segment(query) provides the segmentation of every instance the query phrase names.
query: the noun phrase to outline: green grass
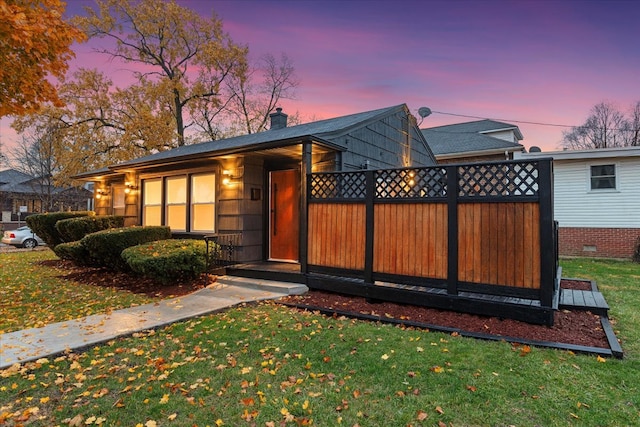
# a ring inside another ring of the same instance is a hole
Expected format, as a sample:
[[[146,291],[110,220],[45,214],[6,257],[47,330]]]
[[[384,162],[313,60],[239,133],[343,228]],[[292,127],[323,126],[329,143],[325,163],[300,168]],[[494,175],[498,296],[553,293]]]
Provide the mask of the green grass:
[[[41,265],[40,262],[58,259],[51,250],[39,250],[2,253],[0,255],[0,333],[42,326],[49,323],[63,321],[107,311],[150,302],[154,300],[146,296],[112,288],[96,287],[63,278],[66,272]]]
[[[70,425],[139,426],[290,426],[305,425],[328,426],[398,426],[471,425],[566,426],[637,425],[640,414],[640,327],[634,312],[639,303],[638,264],[563,259],[565,277],[595,278],[611,306],[627,358],[602,361],[594,356],[577,355],[567,352],[534,348],[529,352],[508,343],[479,341],[445,334],[299,312],[271,303],[244,306],[108,343],[81,353],[52,358],[0,371],[0,425],[65,426]]]

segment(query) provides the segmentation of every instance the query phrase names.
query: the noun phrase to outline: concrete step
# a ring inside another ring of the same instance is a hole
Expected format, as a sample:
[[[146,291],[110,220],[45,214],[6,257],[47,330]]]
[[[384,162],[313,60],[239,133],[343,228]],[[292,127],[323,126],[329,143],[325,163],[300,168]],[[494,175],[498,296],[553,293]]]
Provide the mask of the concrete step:
[[[218,276],[216,283],[224,285],[231,285],[241,287],[245,287],[273,292],[281,293],[285,295],[300,295],[305,293],[308,291],[308,287],[302,284],[259,279],[226,275],[224,276]]]

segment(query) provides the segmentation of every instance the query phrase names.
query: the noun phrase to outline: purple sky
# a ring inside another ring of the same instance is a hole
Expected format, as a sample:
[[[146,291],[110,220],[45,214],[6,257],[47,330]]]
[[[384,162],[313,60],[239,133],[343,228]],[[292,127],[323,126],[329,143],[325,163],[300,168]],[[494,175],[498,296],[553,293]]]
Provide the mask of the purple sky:
[[[404,103],[416,114],[419,107],[428,105],[433,111],[509,121],[520,126],[526,147],[537,145],[548,151],[558,149],[564,127],[535,125],[520,122],[578,125],[584,122],[592,106],[601,101],[610,101],[625,111],[640,98],[640,26],[636,23],[640,12],[640,2],[634,0],[612,1],[545,0],[527,1],[453,0],[449,1],[367,0],[214,0],[179,0],[180,4],[207,15],[215,10],[234,42],[249,45],[251,56],[286,53],[293,62],[300,81],[296,100],[281,102],[285,112],[299,112],[303,118],[324,119]],[[469,121],[475,119],[435,113],[423,121],[422,127]],[[85,45],[78,47],[75,65],[88,66],[91,48]],[[117,75],[119,70],[111,63],[92,60],[92,65]],[[8,119],[2,119],[3,144],[16,138],[6,130]],[[87,1],[69,0],[69,11],[80,12],[79,4]]]

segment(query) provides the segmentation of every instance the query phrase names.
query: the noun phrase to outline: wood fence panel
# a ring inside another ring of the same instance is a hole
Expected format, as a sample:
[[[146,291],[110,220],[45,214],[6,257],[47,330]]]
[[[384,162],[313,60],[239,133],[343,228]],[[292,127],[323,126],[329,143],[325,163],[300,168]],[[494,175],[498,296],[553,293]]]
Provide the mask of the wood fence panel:
[[[364,270],[365,210],[364,204],[349,204],[339,203],[331,204],[309,204],[309,229],[308,262],[313,265],[358,270]]]
[[[458,275],[460,281],[467,282],[537,289],[540,287],[540,271],[539,212],[537,203],[460,203],[459,208],[459,260]]]
[[[374,208],[374,272],[382,273],[442,279],[446,278],[447,270],[446,256],[447,250],[446,205],[434,203],[410,203],[400,204],[376,204]]]

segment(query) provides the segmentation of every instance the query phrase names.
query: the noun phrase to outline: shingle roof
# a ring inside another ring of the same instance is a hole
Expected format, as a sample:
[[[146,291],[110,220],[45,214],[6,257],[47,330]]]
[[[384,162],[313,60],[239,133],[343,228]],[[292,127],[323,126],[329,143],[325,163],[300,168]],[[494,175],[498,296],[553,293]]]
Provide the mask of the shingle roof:
[[[355,127],[362,126],[366,123],[376,120],[380,117],[406,108],[404,104],[396,106],[328,119],[304,124],[219,140],[188,145],[157,153],[118,164],[115,168],[124,168],[138,165],[192,157],[202,155],[210,155],[219,153],[238,152],[253,150],[263,148],[273,148],[272,144],[282,143],[284,145],[294,143],[293,141],[309,137],[332,144],[339,149],[347,149],[332,141],[332,139]]]
[[[9,186],[12,185],[16,185],[33,179],[33,177],[29,175],[19,171],[12,169],[8,169],[6,170],[0,171],[0,187],[5,185]]]
[[[513,130],[517,139],[522,139],[522,135],[517,126],[501,122],[490,120],[482,120],[480,121],[469,122],[422,129],[421,130],[434,154],[437,155],[494,150],[517,150],[522,148],[523,145],[483,134],[487,132],[494,132],[508,130]]]
[[[429,128],[427,129],[438,130],[445,132],[460,133],[464,132],[481,133],[493,132],[507,130],[513,130],[518,140],[524,139],[518,127],[518,126],[511,124],[488,119],[475,121],[460,123]]]

